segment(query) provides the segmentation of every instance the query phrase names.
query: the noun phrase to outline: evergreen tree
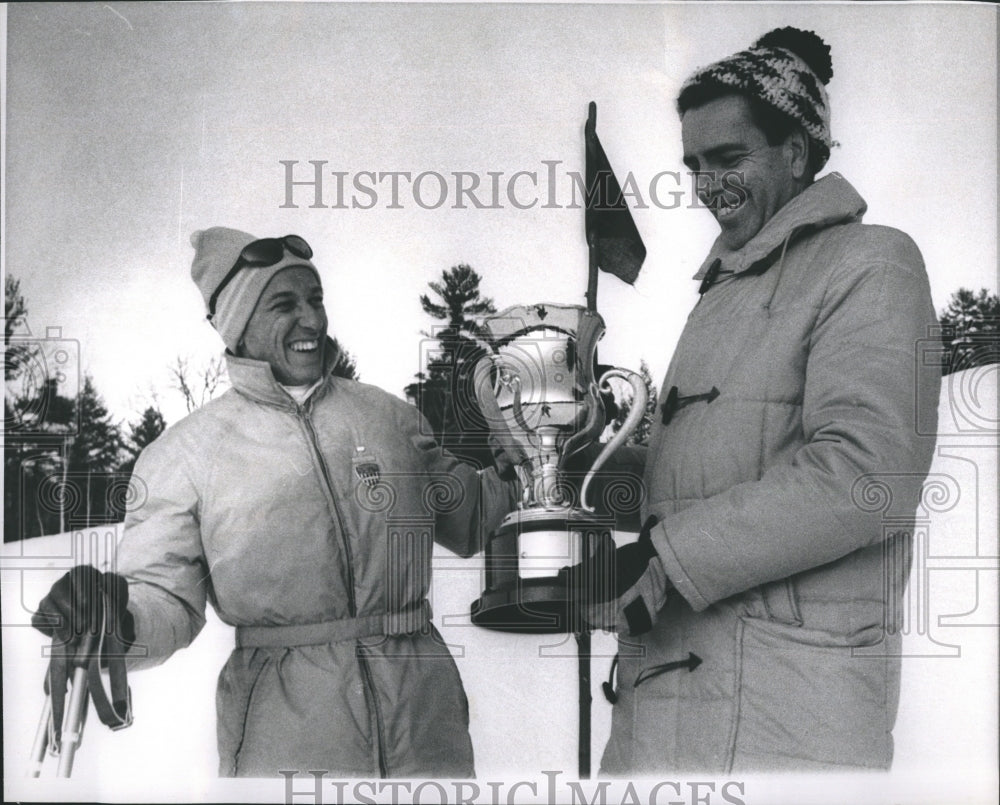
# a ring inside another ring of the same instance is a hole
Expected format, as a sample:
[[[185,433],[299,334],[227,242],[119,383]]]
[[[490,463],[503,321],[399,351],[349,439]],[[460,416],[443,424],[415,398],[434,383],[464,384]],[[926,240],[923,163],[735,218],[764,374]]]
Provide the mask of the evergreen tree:
[[[38,342],[24,337],[27,333],[26,323],[27,303],[20,289],[20,281],[9,274],[5,276],[4,363],[5,394],[4,399],[4,432],[8,438],[27,427],[36,414],[37,406],[46,378],[38,376],[37,367],[32,366],[33,359],[38,352]]]
[[[22,372],[24,366],[31,357],[32,348],[29,342],[15,338],[15,334],[24,323],[27,313],[26,302],[20,290],[20,281],[9,274],[5,276],[4,366],[5,382],[17,379]]]
[[[74,401],[60,394],[59,379],[48,374],[40,341],[28,338],[26,323],[28,305],[20,290],[20,282],[9,274],[5,278],[5,333],[4,460],[4,541],[11,541],[60,531],[64,521],[65,499],[59,493],[59,485],[52,482],[65,476],[69,441],[76,430]]]
[[[120,428],[114,422],[103,400],[98,393],[91,377],[86,374],[83,385],[75,404],[75,408],[79,423],[79,431],[73,441],[69,451],[70,470],[77,471],[105,472],[115,470],[119,465],[124,444]]]
[[[137,453],[150,444],[165,430],[165,421],[160,410],[150,405],[143,413],[139,421],[130,425],[129,441],[131,445],[130,449]]]
[[[143,449],[150,444],[165,430],[166,424],[163,416],[159,409],[151,405],[144,410],[139,420],[129,425],[130,430],[125,447],[128,457],[119,467],[119,472],[131,474],[134,468],[135,463]]]
[[[470,333],[478,332],[475,318],[496,312],[492,298],[482,297],[479,288],[481,281],[480,275],[467,264],[459,264],[443,272],[441,282],[428,282],[429,287],[441,298],[443,304],[432,302],[428,295],[422,294],[420,298],[422,309],[435,319],[445,321],[458,332],[462,331]]]
[[[945,357],[942,371],[945,375],[954,372],[1000,361],[1000,297],[983,289],[977,293],[965,288],[961,288],[952,295],[947,307],[940,313],[939,318],[942,329],[942,341],[945,348]]]
[[[476,401],[472,373],[476,363],[486,352],[475,338],[479,333],[477,318],[497,311],[491,298],[483,296],[480,290],[481,276],[467,264],[459,264],[442,272],[440,281],[427,283],[431,290],[441,299],[439,303],[426,294],[420,296],[421,308],[431,317],[446,324],[432,333],[423,333],[436,340],[436,348],[427,363],[426,372],[417,373],[417,381],[406,387],[407,396],[413,399],[430,424],[437,439],[457,456],[477,466],[491,466],[493,459],[488,444],[489,431]]]
[[[113,420],[103,400],[98,393],[91,377],[86,375],[75,405],[79,429],[69,446],[66,482],[74,485],[74,497],[81,502],[71,514],[70,527],[86,527],[93,524],[119,521],[125,514],[114,504],[112,490],[119,488],[122,479],[113,475],[121,463],[125,447],[120,428]]]

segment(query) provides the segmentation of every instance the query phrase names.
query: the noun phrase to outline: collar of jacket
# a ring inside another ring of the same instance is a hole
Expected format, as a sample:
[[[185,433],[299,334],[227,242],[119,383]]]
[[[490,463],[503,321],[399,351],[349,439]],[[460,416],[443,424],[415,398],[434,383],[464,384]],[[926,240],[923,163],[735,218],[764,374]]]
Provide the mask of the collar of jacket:
[[[694,276],[695,280],[702,281],[715,259],[721,260],[720,270],[727,273],[738,274],[746,271],[775,252],[797,230],[808,228],[821,229],[831,225],[861,219],[868,205],[850,183],[838,173],[830,173],[812,184],[778,211],[751,240],[735,251],[729,250],[717,239],[708,256]]]
[[[271,367],[267,362],[249,358],[239,357],[227,350],[225,353],[228,375],[233,387],[242,394],[256,401],[293,410],[297,408],[295,400],[285,391],[274,377]],[[327,336],[324,364],[324,382],[310,395],[309,400],[314,400],[325,394],[330,385],[333,369],[340,353],[333,340]]]

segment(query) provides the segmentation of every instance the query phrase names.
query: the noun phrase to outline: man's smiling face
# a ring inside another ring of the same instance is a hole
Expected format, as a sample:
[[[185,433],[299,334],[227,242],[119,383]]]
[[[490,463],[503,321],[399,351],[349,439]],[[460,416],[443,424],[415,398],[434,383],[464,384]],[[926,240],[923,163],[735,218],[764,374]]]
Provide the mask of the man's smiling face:
[[[272,277],[259,299],[241,340],[241,355],[268,362],[276,379],[286,385],[308,385],[319,379],[323,371],[325,346],[328,322],[323,302],[323,293],[320,281],[314,271],[302,266],[291,266],[280,271]]]
[[[801,136],[791,135],[782,144],[770,145],[763,131],[754,122],[749,101],[740,95],[727,95],[686,111],[682,119],[682,138],[685,164],[691,171],[707,175],[698,178],[699,200],[707,206],[720,225],[722,243],[731,250],[739,249],[754,237],[774,214],[802,189],[805,163],[799,147]]]

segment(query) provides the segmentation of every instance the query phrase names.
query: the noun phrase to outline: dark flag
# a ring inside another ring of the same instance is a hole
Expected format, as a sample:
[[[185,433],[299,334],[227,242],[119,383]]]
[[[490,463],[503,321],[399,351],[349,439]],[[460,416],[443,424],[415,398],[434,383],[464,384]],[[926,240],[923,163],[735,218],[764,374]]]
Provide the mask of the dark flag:
[[[596,105],[591,101],[585,131],[586,155],[586,213],[585,222],[587,243],[596,254],[597,265],[602,270],[613,274],[629,284],[634,284],[646,255],[646,250],[623,196],[622,191],[596,133]]]

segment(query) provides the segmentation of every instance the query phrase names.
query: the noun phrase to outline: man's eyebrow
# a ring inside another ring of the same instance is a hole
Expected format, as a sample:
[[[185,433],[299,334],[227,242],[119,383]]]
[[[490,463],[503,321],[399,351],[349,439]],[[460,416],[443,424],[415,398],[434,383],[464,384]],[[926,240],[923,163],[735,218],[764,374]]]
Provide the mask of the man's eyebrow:
[[[286,299],[293,299],[299,294],[295,291],[291,290],[285,290],[281,291],[273,291],[267,298],[268,303],[275,301]],[[317,294],[322,294],[323,290],[321,285],[317,284],[307,289],[303,295],[310,296]]]
[[[730,143],[723,143],[712,147],[704,152],[701,156],[708,158],[716,157],[736,151],[745,151],[749,150],[748,146],[742,142],[734,142]],[[685,154],[682,159],[686,165],[697,158],[693,155]]]
[[[294,299],[296,295],[293,291],[276,291],[269,295],[267,299],[268,304],[279,301],[283,301],[287,299]]]

